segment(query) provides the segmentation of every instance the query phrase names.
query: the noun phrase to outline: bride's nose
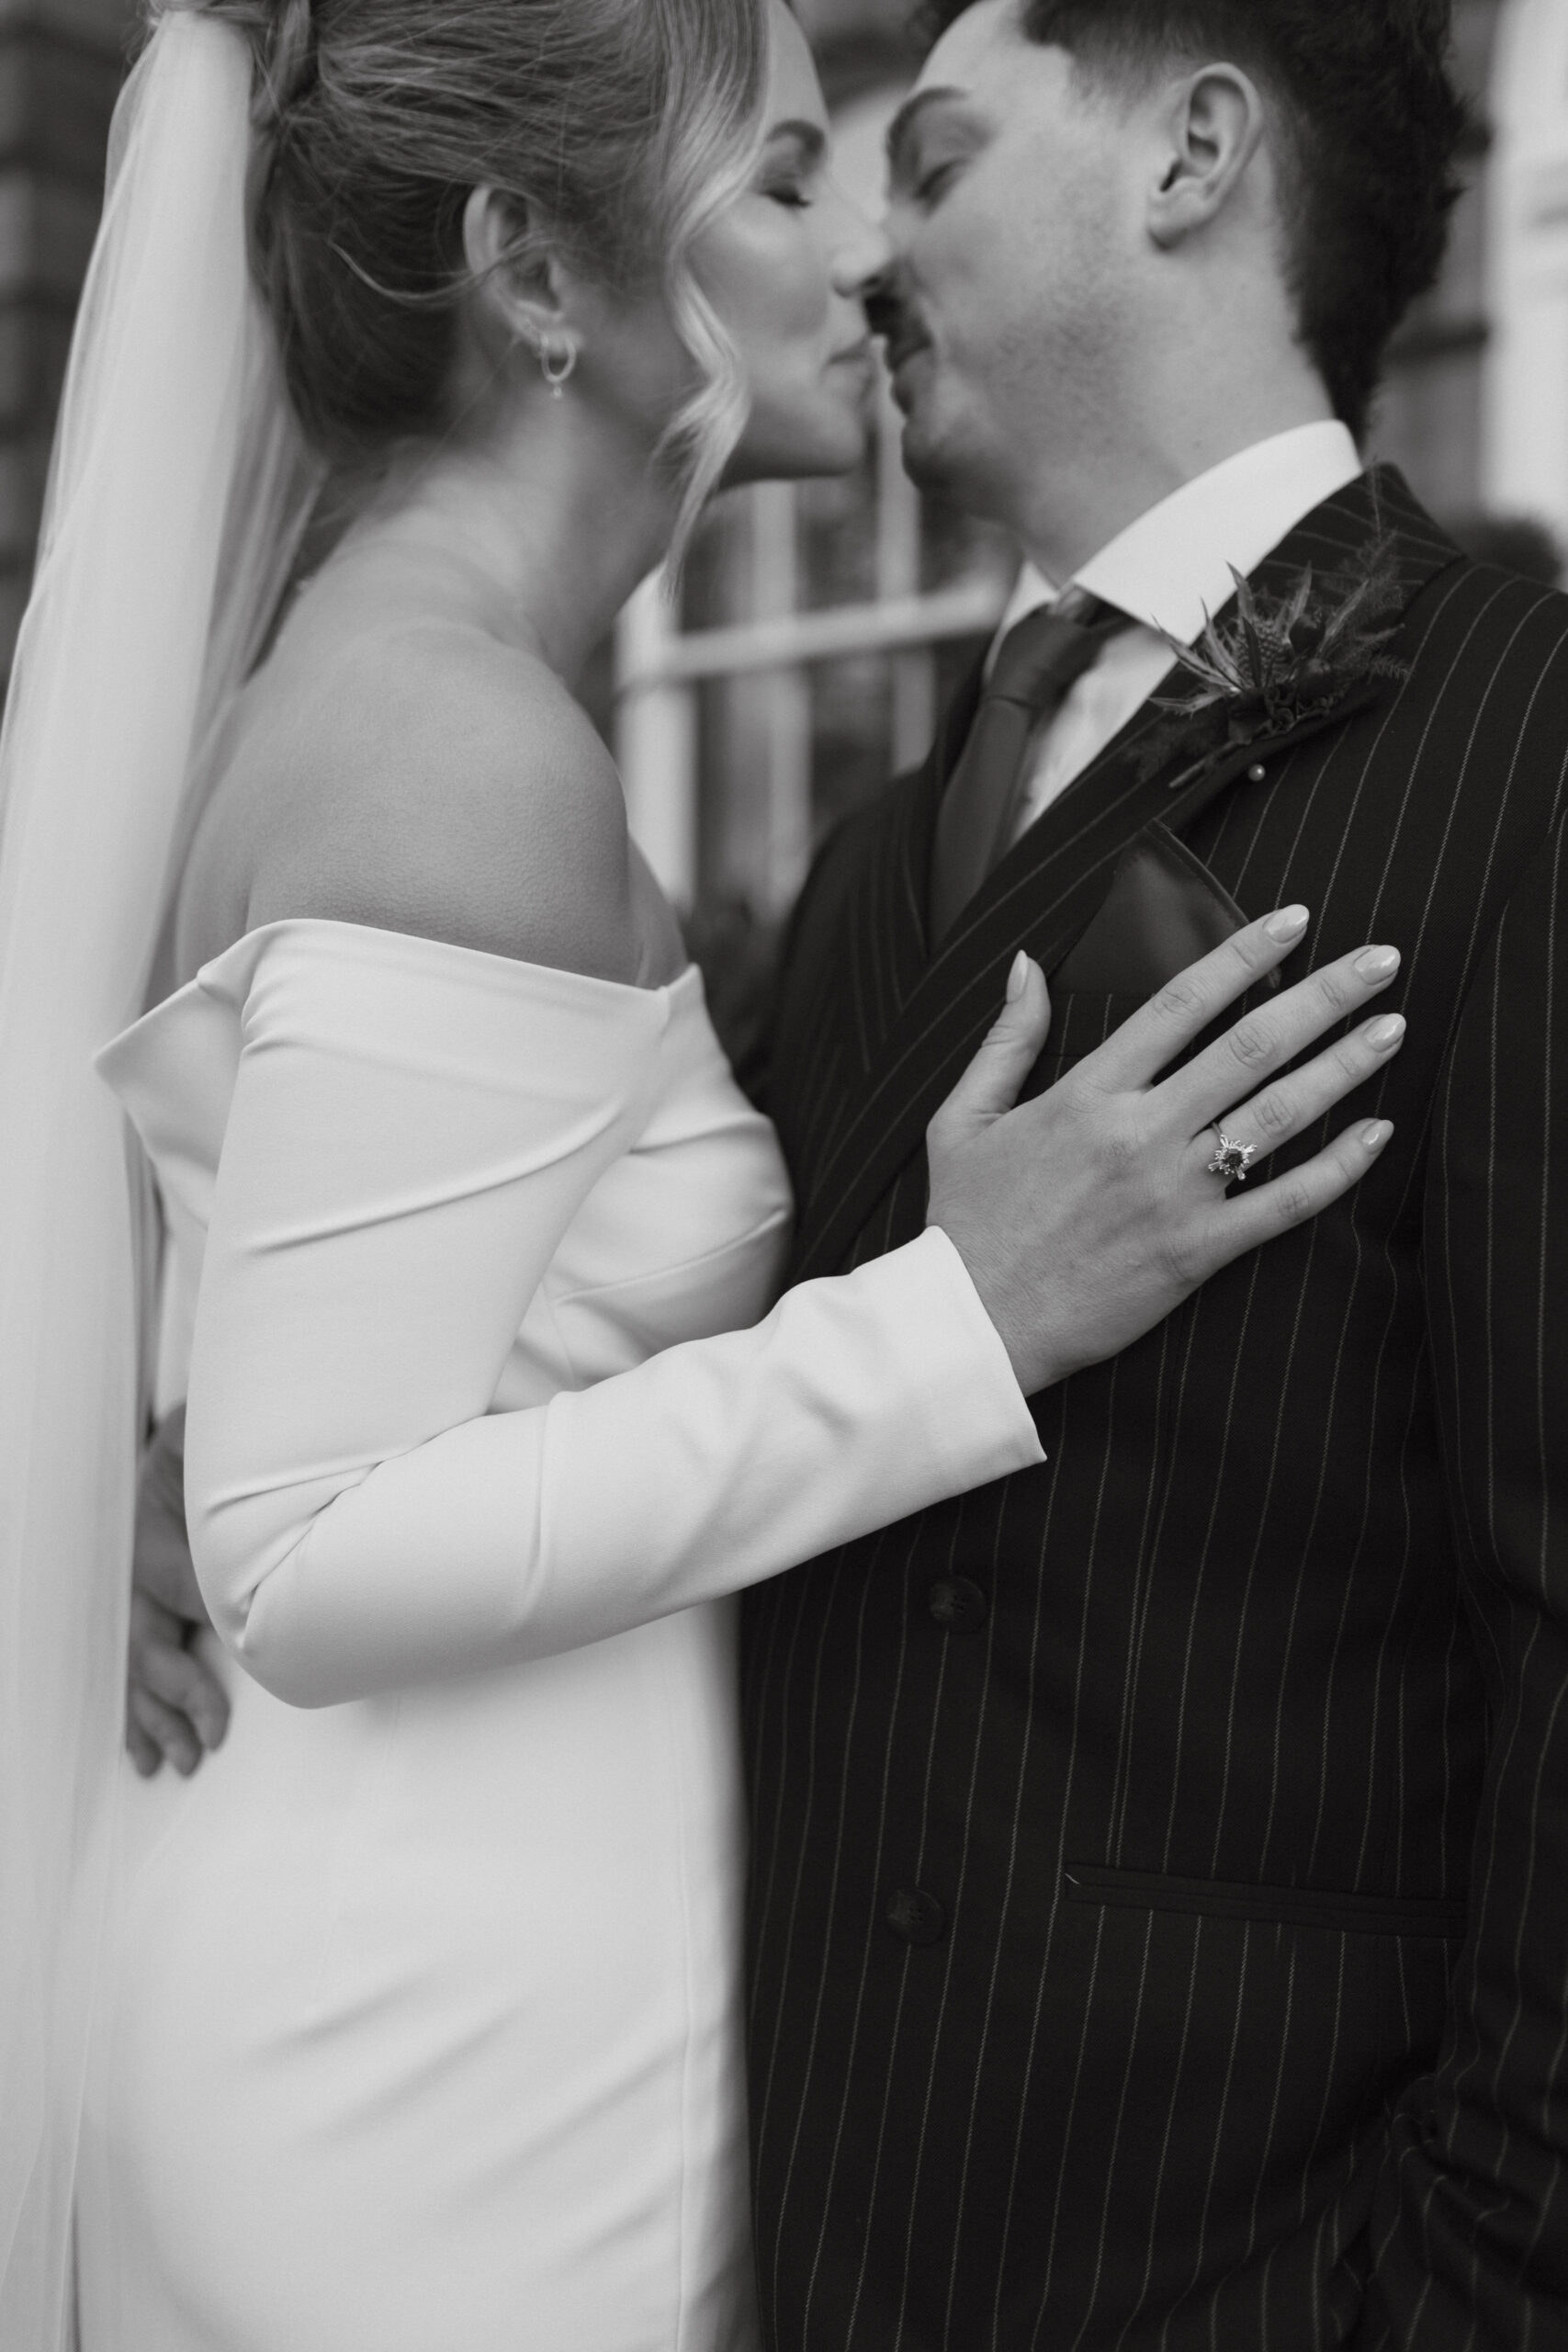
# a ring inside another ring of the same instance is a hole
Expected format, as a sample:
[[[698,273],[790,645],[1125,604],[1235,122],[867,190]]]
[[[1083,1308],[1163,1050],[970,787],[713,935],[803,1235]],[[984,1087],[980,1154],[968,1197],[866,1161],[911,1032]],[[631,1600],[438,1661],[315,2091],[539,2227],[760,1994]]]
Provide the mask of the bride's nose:
[[[892,251],[885,232],[840,189],[839,198],[843,226],[835,245],[832,259],[832,276],[835,290],[841,295],[863,300],[868,290],[885,275],[892,261]]]

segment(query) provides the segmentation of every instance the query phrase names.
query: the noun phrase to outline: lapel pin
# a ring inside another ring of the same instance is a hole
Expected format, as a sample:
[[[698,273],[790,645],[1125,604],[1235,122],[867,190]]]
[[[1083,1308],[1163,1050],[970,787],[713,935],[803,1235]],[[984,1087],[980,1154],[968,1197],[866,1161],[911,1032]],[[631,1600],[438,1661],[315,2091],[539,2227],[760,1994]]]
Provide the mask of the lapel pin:
[[[1385,530],[1349,558],[1339,571],[1318,577],[1311,566],[1272,591],[1231,569],[1235,586],[1235,615],[1229,621],[1210,616],[1201,638],[1190,647],[1157,629],[1190,690],[1180,697],[1154,696],[1152,707],[1165,715],[1141,740],[1137,753],[1145,775],[1155,775],[1182,748],[1199,754],[1168,785],[1173,792],[1199,781],[1237,751],[1255,749],[1315,723],[1325,723],[1385,682],[1404,682],[1409,666],[1387,653],[1404,602],[1395,539]]]
[[[1258,762],[1253,763],[1248,772],[1249,780],[1255,783],[1259,783],[1265,780],[1266,775],[1265,763]]]

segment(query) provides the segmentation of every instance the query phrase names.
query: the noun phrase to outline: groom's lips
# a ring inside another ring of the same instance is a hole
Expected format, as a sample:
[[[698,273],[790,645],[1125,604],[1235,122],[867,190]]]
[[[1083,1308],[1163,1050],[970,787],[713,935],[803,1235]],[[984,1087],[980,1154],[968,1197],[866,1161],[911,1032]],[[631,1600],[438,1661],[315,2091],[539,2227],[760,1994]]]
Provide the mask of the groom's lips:
[[[912,360],[930,348],[929,339],[922,334],[906,330],[887,336],[885,357],[891,379],[894,397],[901,405],[905,404],[904,395],[907,388],[901,380],[902,374]]]

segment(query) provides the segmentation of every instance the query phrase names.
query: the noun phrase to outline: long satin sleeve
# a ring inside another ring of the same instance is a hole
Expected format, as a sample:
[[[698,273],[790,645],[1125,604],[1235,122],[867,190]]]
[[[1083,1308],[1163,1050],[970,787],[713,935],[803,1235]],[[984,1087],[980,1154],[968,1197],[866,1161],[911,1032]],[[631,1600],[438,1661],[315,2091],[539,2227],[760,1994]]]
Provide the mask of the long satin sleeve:
[[[385,973],[365,956],[308,954],[295,936],[255,958],[239,1016],[241,1046],[210,1216],[192,1355],[186,1461],[186,1508],[198,1577],[220,1635],[254,1678],[290,1702],[315,1706],[571,1648],[748,1586],[851,1537],[1042,1459],[1035,1430],[1000,1342],[951,1243],[937,1230],[848,1277],[801,1285],[754,1329],[672,1347],[632,1370],[518,1412],[490,1410],[513,1340],[561,1238],[593,1185],[646,1125],[669,998],[457,955]]]

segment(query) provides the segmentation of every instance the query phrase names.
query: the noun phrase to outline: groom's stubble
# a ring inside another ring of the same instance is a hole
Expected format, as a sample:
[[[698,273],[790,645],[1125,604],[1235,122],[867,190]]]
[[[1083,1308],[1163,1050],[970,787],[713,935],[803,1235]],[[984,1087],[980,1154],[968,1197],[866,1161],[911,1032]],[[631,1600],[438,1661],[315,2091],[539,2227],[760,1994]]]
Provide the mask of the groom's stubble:
[[[945,25],[891,136],[890,266],[871,299],[905,416],[904,458],[917,482],[1011,530],[1049,573],[1063,578],[1152,503],[1250,443],[1335,413],[1361,434],[1387,334],[1441,261],[1462,111],[1446,74],[1445,0],[1414,12],[1401,0],[1259,0],[1239,12],[1228,0],[947,0],[935,13]],[[1160,32],[1180,19],[1184,48]]]
[[[915,481],[983,514],[1010,523],[1027,493],[1027,478],[1086,443],[1123,367],[1136,308],[1124,283],[1126,239],[1118,233],[1118,184],[1125,170],[1116,152],[1117,113],[1107,94],[1086,90],[1068,54],[1022,40],[1001,0],[981,0],[934,49],[892,138],[889,233],[894,257],[886,285],[873,303],[905,418],[904,460]]]
[[[1052,574],[1063,577],[1149,506],[1247,441],[1330,413],[1326,392],[1294,339],[1272,164],[1261,131],[1220,122],[1215,136],[1243,141],[1222,208],[1201,230],[1203,250],[1178,251],[1156,218],[1160,184],[1174,175],[1173,91],[1186,76],[1176,65],[1138,81],[1096,73],[1064,48],[1028,39],[1013,0],[976,0],[935,44],[892,139],[891,271],[877,310],[905,421],[904,459],[916,482],[1012,531]],[[1207,397],[1223,343],[1228,401]]]

